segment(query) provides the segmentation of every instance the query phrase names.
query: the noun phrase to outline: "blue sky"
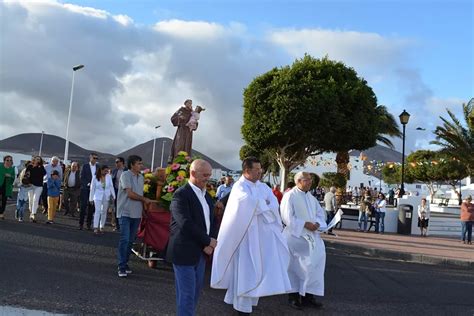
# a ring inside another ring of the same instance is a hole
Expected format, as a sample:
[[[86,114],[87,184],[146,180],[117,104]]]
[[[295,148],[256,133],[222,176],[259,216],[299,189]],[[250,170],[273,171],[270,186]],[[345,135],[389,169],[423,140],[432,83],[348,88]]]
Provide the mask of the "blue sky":
[[[255,37],[272,28],[317,28],[364,32],[373,32],[383,35],[408,38],[416,42],[417,50],[411,53],[413,60],[419,68],[424,79],[429,83],[431,88],[439,92],[439,97],[463,96],[467,98],[473,95],[474,61],[474,1],[466,0],[411,0],[389,1],[384,0],[336,1],[217,1],[150,1],[103,0],[99,1],[62,1],[105,10],[114,14],[127,14],[138,24],[151,25],[161,20],[175,19],[214,22],[226,25],[232,22],[244,23]]]
[[[42,132],[64,136],[71,76],[70,66],[81,62],[87,66],[77,74],[70,139],[85,148],[117,153],[149,140],[155,131],[153,126],[162,125],[157,135],[173,138],[175,129],[169,122],[169,117],[186,98],[208,107],[194,138],[194,147],[233,169],[239,166],[238,151],[243,143],[240,132],[242,121],[242,92],[252,79],[274,67],[290,64],[307,53],[318,58],[327,55],[355,69],[375,91],[379,104],[387,105],[393,115],[397,116],[405,109],[412,115],[407,130],[407,151],[431,148],[432,132],[447,108],[459,114],[462,104],[474,96],[474,0],[356,1],[129,1],[121,0],[75,1],[44,0],[40,1],[8,1],[0,2],[0,12],[2,44],[0,64],[0,102],[24,105],[13,110],[14,120],[1,119],[0,139],[24,132]],[[105,113],[98,125],[96,112]],[[401,140],[394,139],[396,149],[401,148]],[[418,126],[426,128],[425,132],[415,131]]]

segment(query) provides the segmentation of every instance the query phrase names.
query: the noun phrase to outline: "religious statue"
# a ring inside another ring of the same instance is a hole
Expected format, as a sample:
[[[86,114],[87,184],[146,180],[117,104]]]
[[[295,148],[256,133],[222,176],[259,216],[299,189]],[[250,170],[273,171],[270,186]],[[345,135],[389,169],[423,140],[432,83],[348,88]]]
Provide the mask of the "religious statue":
[[[183,151],[191,155],[192,153],[192,136],[193,132],[197,129],[200,112],[206,110],[198,105],[194,111],[192,105],[192,100],[188,99],[183,103],[185,104],[179,110],[175,112],[171,118],[171,121],[174,126],[178,127],[172,144],[171,151],[170,161],[177,157],[179,152]]]

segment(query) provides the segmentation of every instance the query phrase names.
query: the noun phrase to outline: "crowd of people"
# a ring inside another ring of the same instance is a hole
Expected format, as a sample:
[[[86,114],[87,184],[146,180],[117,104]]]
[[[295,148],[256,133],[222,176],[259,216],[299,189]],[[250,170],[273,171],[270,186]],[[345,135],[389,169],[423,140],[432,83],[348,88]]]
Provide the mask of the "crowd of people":
[[[189,182],[175,191],[170,207],[171,217],[169,241],[166,252],[166,260],[172,264],[175,275],[177,311],[178,315],[194,315],[204,280],[206,257],[213,256],[210,287],[227,290],[223,301],[231,305],[240,314],[249,314],[262,296],[287,294],[289,307],[299,310],[310,306],[320,308],[322,304],[320,298],[324,296],[325,247],[319,233],[335,234],[327,227],[338,208],[335,186],[326,191],[312,186],[313,176],[306,172],[298,172],[284,193],[277,185],[272,188],[261,181],[262,171],[260,162],[254,156],[243,160],[241,177],[236,181],[230,176],[222,178],[216,190],[208,185],[213,170],[207,160],[195,159],[190,166]],[[92,230],[97,235],[103,234],[109,208],[113,209],[112,221],[120,234],[117,253],[118,276],[125,279],[132,271],[128,264],[129,258],[145,205],[153,202],[144,196],[143,162],[139,156],[133,155],[126,160],[117,156],[115,169],[98,163],[98,154],[90,153],[89,162],[81,166],[76,161],[65,167],[56,156],[47,164],[37,155],[24,164],[24,168],[16,175],[12,156],[5,156],[0,167],[0,193],[2,197],[0,219],[4,217],[7,196],[11,196],[14,184],[18,186],[15,218],[20,222],[24,221],[27,205],[30,211],[29,220],[36,224],[39,210],[48,215],[45,224],[54,224],[57,210],[63,208],[66,215],[75,216],[79,208],[78,228]],[[385,194],[363,187],[360,191],[360,201],[355,200],[359,205],[359,230],[367,231],[368,216],[376,217],[376,232],[384,233],[384,222],[387,200]],[[461,206],[462,241],[471,244],[474,210],[470,196]],[[427,199],[423,199],[418,211],[418,224],[422,236],[426,236],[430,213]]]

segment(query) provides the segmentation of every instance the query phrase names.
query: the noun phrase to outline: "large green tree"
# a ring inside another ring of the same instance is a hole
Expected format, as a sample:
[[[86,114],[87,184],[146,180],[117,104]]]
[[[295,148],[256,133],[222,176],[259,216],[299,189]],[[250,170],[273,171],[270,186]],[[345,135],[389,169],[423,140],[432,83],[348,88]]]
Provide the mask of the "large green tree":
[[[474,97],[468,103],[462,105],[463,113],[463,123],[449,110],[447,108],[447,112],[450,119],[440,117],[443,123],[442,125],[436,127],[434,134],[436,135],[436,139],[430,143],[441,146],[443,151],[460,160],[467,168],[469,175],[474,176]]]
[[[432,202],[434,196],[439,189],[440,185],[445,178],[440,169],[438,162],[441,157],[439,152],[427,150],[419,150],[410,154],[407,158],[407,163],[405,167],[405,171],[407,180],[406,183],[420,182],[425,183],[428,187],[430,192],[431,200]]]
[[[396,120],[392,114],[388,112],[386,106],[382,105],[378,105],[375,109],[375,117],[372,122],[373,126],[375,127],[376,141],[384,144],[393,149],[394,147],[392,141],[387,137],[401,137],[401,132],[396,121]],[[353,149],[360,150],[368,149],[360,146],[358,142],[351,142],[350,137],[346,141],[338,143],[338,150],[336,150],[336,154],[337,172],[342,174],[347,177],[349,173],[348,165],[349,161],[349,150]],[[359,137],[364,137],[363,135]],[[375,145],[375,141],[373,145]]]
[[[379,128],[377,121],[377,104],[375,94],[363,79],[352,69],[339,62],[332,61],[327,58],[319,59],[306,55],[303,59],[298,59],[290,66],[275,68],[266,73],[255,78],[244,91],[244,121],[242,132],[246,144],[254,148],[262,148],[270,150],[274,154],[281,171],[282,188],[286,187],[284,181],[289,171],[304,163],[309,155],[325,152],[347,152],[351,149],[363,150],[375,146]]]

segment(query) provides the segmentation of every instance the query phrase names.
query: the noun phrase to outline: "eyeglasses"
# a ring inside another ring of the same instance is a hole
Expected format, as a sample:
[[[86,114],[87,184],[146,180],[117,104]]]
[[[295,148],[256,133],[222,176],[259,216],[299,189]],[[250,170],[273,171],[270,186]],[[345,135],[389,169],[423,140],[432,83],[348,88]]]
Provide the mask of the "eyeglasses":
[[[98,160],[99,158],[95,156],[96,157],[92,157],[92,159]]]
[[[12,159],[7,159],[4,161],[8,162],[12,162]]]

